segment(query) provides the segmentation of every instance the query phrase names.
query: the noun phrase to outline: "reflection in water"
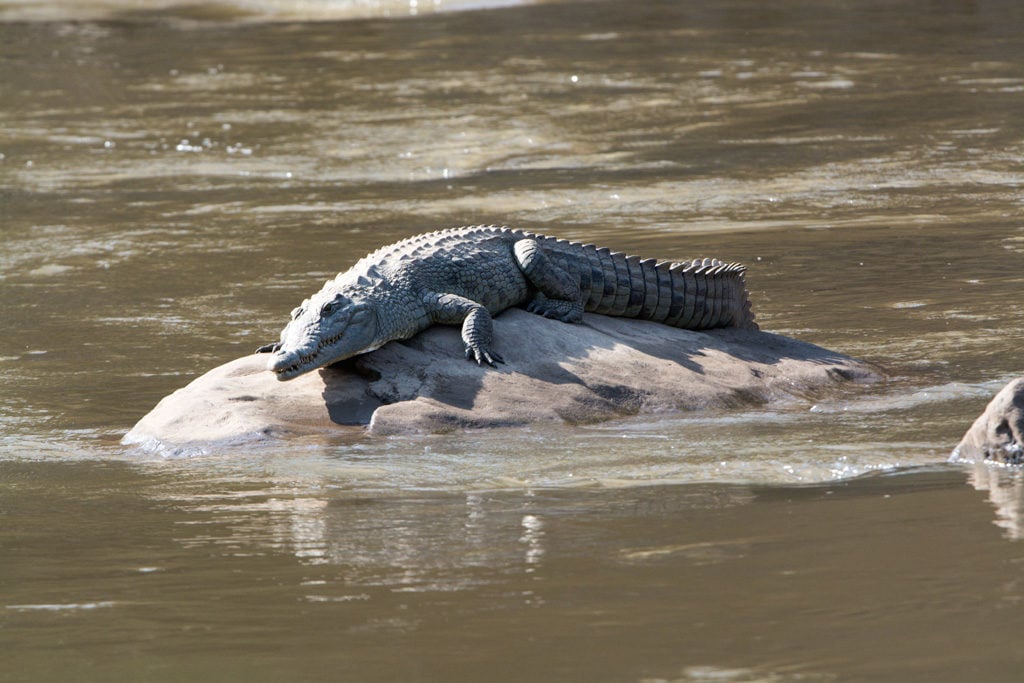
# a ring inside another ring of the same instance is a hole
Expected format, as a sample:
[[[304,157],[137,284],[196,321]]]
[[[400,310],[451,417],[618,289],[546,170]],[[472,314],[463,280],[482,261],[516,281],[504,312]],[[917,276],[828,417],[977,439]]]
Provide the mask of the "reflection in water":
[[[529,567],[527,571],[532,572],[536,568],[532,566],[539,564],[544,554],[543,541],[544,535],[542,519],[535,515],[529,514],[523,516],[521,522],[523,532],[518,542],[525,544],[526,548],[524,561]]]
[[[1024,539],[1024,471],[1018,466],[1008,466],[990,462],[975,462],[968,467],[968,483],[977,490],[987,492],[990,503],[994,506],[996,517],[994,524],[1004,530],[1005,537],[1014,541]]]
[[[46,673],[47,662],[77,668],[84,653],[123,669],[181,664],[232,672],[224,680],[282,680],[296,660],[321,663],[332,673],[309,680],[810,680],[858,671],[857,680],[969,680],[911,675],[952,663],[1019,672],[1012,650],[985,629],[1011,632],[1019,623],[1019,606],[1021,544],[1006,543],[991,526],[985,506],[955,467],[875,476],[825,485],[744,487],[718,484],[480,490],[470,492],[352,491],[341,478],[258,474],[213,463],[111,464],[106,471],[74,478],[74,490],[53,495],[66,463],[12,464],[0,461],[0,541],[7,598],[0,606],[0,617],[18,669]],[[895,673],[881,678],[871,675],[874,661]],[[32,680],[70,680],[74,675],[37,675]],[[491,676],[513,664],[520,677]],[[145,662],[112,656],[129,648]],[[60,652],[53,653],[53,637],[62,637]],[[266,667],[264,676],[239,675]],[[948,639],[957,647],[937,650]]]
[[[180,539],[185,547],[213,546],[228,556],[241,556],[241,548],[263,547],[269,550],[288,550],[303,566],[333,565],[343,567],[345,584],[357,586],[384,586],[403,591],[460,590],[476,585],[475,568],[503,568],[530,573],[536,570],[546,553],[543,516],[531,511],[533,494],[527,491],[508,508],[509,496],[503,496],[498,507],[479,493],[465,494],[464,516],[454,515],[459,505],[448,496],[400,497],[320,496],[305,483],[301,488],[253,489],[227,496],[201,495],[186,504],[194,515],[213,515],[197,525],[209,527],[209,533],[196,533]]]
[[[283,501],[291,518],[290,540],[297,558],[301,561],[308,564],[321,564],[329,561],[328,557],[326,536],[327,532],[326,525],[322,511],[327,505],[327,500],[312,498],[288,499]]]
[[[466,590],[488,581],[480,577],[495,572],[531,575],[543,569],[548,555],[552,520],[564,519],[579,505],[581,510],[590,509],[592,494],[577,502],[575,495],[539,494],[530,488],[456,493],[431,492],[396,494],[392,492],[358,493],[339,489],[329,480],[304,480],[300,483],[282,481],[273,486],[241,480],[232,484],[233,491],[190,493],[178,486],[159,495],[189,513],[191,533],[178,536],[183,548],[210,548],[227,557],[241,557],[285,551],[305,567],[341,567],[340,581],[350,587],[383,587],[404,592]],[[725,509],[750,505],[756,499],[746,487],[734,486],[723,489],[699,487],[662,498],[653,486],[636,489],[594,489],[603,511],[614,519],[685,517],[695,510]],[[638,546],[634,542],[605,549],[607,558],[626,563],[644,563],[677,556],[697,566],[736,557],[749,541]],[[561,530],[561,542],[565,543],[564,523],[554,525]],[[321,593],[331,587],[323,582],[316,584]]]

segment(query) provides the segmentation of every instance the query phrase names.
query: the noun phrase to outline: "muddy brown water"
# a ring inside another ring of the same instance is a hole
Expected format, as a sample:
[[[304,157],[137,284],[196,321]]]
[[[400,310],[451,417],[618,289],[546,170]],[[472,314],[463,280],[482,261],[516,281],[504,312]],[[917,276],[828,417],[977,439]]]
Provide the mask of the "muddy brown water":
[[[1024,149],[1024,9],[1016,2],[572,2],[435,13],[424,3],[326,4],[240,1],[220,4],[0,3],[0,680],[197,680],[1019,681],[1024,673],[1024,481],[1015,470],[945,464],[949,451],[992,393],[1021,370]],[[889,372],[885,383],[724,413],[631,416],[606,424],[384,439],[354,431],[169,460],[119,446],[120,436],[161,397],[204,371],[274,338],[292,305],[374,247],[425,230],[467,223],[504,223],[665,259],[710,255],[745,262],[761,326],[878,363]]]

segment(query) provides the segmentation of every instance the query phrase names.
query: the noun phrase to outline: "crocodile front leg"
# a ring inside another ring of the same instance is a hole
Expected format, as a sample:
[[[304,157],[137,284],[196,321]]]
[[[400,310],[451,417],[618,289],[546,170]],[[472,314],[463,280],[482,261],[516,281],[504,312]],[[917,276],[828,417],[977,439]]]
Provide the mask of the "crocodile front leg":
[[[528,311],[565,322],[574,323],[582,322],[583,306],[581,291],[578,283],[566,272],[550,261],[544,254],[536,240],[524,239],[515,243],[513,247],[514,255],[517,263],[530,282],[538,291],[527,307]]]
[[[481,364],[485,362],[492,366],[505,361],[490,348],[493,342],[493,323],[490,314],[484,306],[467,298],[452,294],[432,294],[424,299],[433,321],[437,323],[456,325],[461,323],[461,334],[465,347],[466,358]]]

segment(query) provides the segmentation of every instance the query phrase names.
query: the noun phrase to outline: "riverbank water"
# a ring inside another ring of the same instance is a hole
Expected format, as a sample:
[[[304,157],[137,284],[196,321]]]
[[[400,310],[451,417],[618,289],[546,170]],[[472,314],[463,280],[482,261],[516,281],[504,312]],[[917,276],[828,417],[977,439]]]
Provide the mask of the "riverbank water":
[[[63,14],[28,16],[26,3],[0,3],[0,295],[5,324],[0,329],[0,632],[5,633],[0,680],[234,679],[491,680],[1017,680],[1023,655],[994,635],[1021,628],[1021,477],[1011,470],[946,466],[948,452],[994,392],[1022,369],[1019,360],[1024,57],[1018,38],[1024,12],[1013,2],[734,2],[552,3],[349,19],[276,13],[224,2],[204,12],[136,3],[42,4]],[[753,411],[650,416],[594,425],[407,438],[373,438],[358,430],[171,461],[119,446],[122,434],[162,397],[208,369],[274,339],[293,305],[375,247],[421,231],[465,223],[504,223],[663,259],[711,256],[748,263],[752,297],[761,327],[861,358],[885,368],[889,381]]]

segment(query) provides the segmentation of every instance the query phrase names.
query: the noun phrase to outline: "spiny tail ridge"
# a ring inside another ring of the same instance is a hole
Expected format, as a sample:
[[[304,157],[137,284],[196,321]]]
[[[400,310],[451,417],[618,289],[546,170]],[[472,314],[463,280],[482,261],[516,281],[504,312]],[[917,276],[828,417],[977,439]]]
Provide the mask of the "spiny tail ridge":
[[[565,243],[561,240],[556,244],[545,245],[565,255],[580,283],[585,310],[597,313],[650,320],[678,327],[697,330],[724,327],[757,328],[748,297],[745,280],[745,266],[709,258],[700,258],[682,262],[657,261],[623,254],[589,244]],[[582,258],[568,259],[570,249]]]

